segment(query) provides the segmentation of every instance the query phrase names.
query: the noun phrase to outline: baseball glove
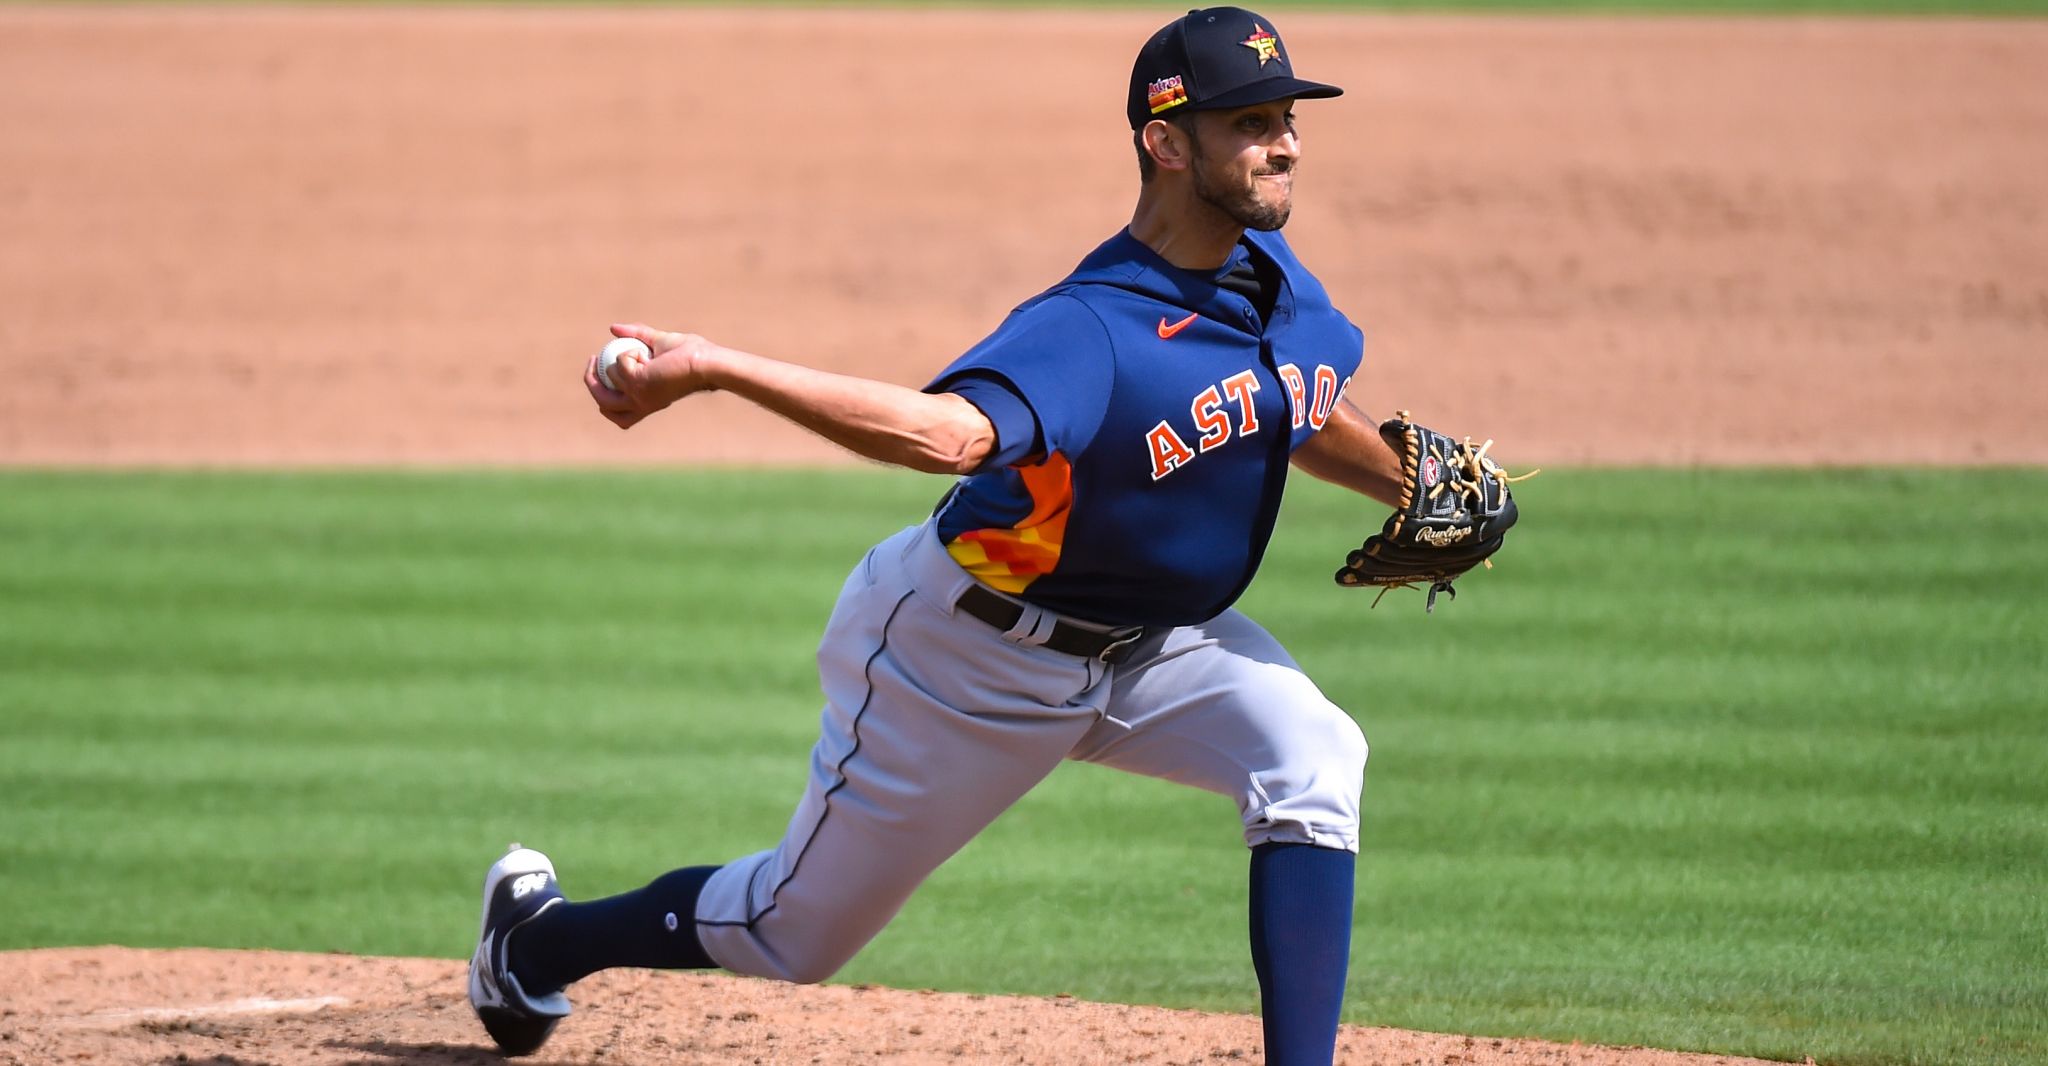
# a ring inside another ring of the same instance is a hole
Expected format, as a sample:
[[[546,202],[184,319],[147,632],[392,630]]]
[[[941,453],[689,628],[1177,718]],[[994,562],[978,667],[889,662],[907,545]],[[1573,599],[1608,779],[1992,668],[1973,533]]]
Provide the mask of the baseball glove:
[[[1400,505],[1378,532],[1364,541],[1334,576],[1339,585],[1353,587],[1404,588],[1426,585],[1429,591],[1424,610],[1432,611],[1439,591],[1456,598],[1452,582],[1476,565],[1491,567],[1490,556],[1497,552],[1519,512],[1507,486],[1540,472],[1511,477],[1486,455],[1491,439],[1475,447],[1469,437],[1462,442],[1409,421],[1408,412],[1402,411],[1379,427],[1380,433],[1403,463]]]

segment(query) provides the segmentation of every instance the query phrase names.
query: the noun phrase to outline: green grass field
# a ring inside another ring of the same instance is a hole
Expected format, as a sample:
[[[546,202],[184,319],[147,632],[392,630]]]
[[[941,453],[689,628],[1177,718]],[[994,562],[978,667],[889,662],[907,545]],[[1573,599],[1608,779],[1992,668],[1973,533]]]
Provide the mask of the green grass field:
[[[1301,480],[1248,609],[1274,630],[1372,738],[1349,1020],[1444,1031],[1530,1035],[1858,1063],[2014,1064],[2048,1059],[2048,640],[2048,472],[1552,472],[1524,487],[1525,519],[1495,571],[1468,577],[1462,597],[1425,619],[1418,593],[1391,593],[1380,606],[1328,583],[1335,556],[1378,512]],[[89,944],[249,946],[462,957],[471,947],[474,881],[508,839],[548,848],[578,897],[630,888],[673,865],[723,859],[775,840],[802,781],[817,708],[810,654],[838,582],[866,544],[925,511],[939,481],[857,469],[831,473],[144,474],[0,472],[0,947]],[[1090,767],[1066,767],[942,871],[840,979],[1250,1010],[1257,1000],[1244,945],[1244,856],[1228,801]]]

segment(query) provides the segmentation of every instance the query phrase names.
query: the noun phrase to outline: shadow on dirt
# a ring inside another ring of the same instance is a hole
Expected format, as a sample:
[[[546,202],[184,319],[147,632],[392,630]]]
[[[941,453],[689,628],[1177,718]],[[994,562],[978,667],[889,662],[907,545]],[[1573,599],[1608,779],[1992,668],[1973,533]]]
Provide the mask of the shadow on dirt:
[[[501,1066],[508,1061],[496,1051],[473,1045],[454,1045],[438,1042],[412,1043],[382,1040],[327,1041],[326,1047],[364,1052],[371,1057],[348,1062],[342,1066]],[[540,1060],[520,1059],[521,1066],[586,1066],[569,1060]]]
[[[184,1054],[176,1054],[159,1060],[155,1066],[272,1066],[263,1060],[248,1059],[237,1056],[223,1054],[200,1058]]]
[[[371,1057],[348,1061],[339,1066],[498,1066],[508,1061],[495,1052],[480,1047],[439,1043],[409,1043],[375,1040],[361,1041],[329,1041],[324,1046],[338,1050],[362,1052]],[[158,1060],[156,1066],[274,1066],[269,1060],[221,1054],[202,1058],[185,1055],[175,1055]],[[586,1066],[564,1060],[521,1060],[522,1066]]]
[[[392,1043],[383,1039],[368,1039],[364,1041],[341,1041],[328,1042],[328,1047],[347,1052],[364,1052],[374,1058],[357,1058],[337,1066],[497,1066],[507,1061],[497,1052],[486,1052],[481,1048],[464,1048],[453,1043]],[[239,1056],[195,1056],[181,1054],[159,1059],[155,1066],[277,1066],[265,1058],[243,1058]],[[557,1062],[529,1062],[523,1066],[583,1066],[557,1060]]]

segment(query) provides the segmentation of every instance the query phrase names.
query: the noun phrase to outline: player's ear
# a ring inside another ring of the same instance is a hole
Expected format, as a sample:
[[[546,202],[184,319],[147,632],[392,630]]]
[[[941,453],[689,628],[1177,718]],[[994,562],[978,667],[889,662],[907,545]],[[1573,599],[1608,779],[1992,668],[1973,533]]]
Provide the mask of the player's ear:
[[[1147,123],[1142,132],[1144,147],[1158,168],[1165,170],[1186,170],[1190,164],[1192,155],[1188,134],[1175,123],[1159,119],[1155,119]]]

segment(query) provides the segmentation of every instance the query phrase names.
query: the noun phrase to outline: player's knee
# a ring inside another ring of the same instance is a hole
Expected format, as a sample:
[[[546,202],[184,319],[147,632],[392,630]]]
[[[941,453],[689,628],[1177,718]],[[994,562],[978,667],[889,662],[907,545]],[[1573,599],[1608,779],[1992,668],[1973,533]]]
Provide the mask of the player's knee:
[[[835,959],[805,959],[789,969],[785,977],[787,981],[797,984],[817,984],[829,979],[841,968],[845,960]]]
[[[831,978],[851,959],[853,953],[830,944],[820,944],[777,954],[778,972],[774,975],[781,980],[797,984],[817,984]]]
[[[1275,749],[1276,764],[1253,776],[1253,790],[1244,809],[1246,845],[1255,847],[1265,843],[1305,843],[1354,851],[1358,844],[1364,766],[1370,750],[1360,726],[1338,708],[1325,704],[1320,711],[1297,722],[1284,744]]]
[[[816,984],[832,978],[857,952],[861,945],[836,943],[829,929],[821,933],[812,932],[793,945],[788,940],[797,938],[779,935],[764,939],[758,935],[736,934],[719,941],[719,950],[710,950],[714,960],[722,967],[737,974],[796,984]],[[715,935],[723,930],[714,927],[710,931]]]
[[[1361,727],[1346,713],[1334,705],[1326,704],[1317,719],[1315,727],[1306,731],[1292,757],[1303,760],[1307,765],[1309,779],[1323,783],[1323,788],[1339,782],[1352,793],[1354,800],[1362,790],[1363,770],[1369,755],[1369,745]]]
[[[1347,813],[1350,827],[1355,830],[1358,820],[1359,805],[1362,797],[1364,769],[1369,756],[1369,745],[1361,727],[1348,715],[1332,706],[1323,764],[1316,775],[1324,786],[1342,794],[1334,800],[1337,808]]]
[[[1362,786],[1362,771],[1369,757],[1369,744],[1360,726],[1347,714],[1337,711],[1336,715],[1338,722],[1334,728],[1333,757],[1343,765],[1353,767],[1360,773]]]

